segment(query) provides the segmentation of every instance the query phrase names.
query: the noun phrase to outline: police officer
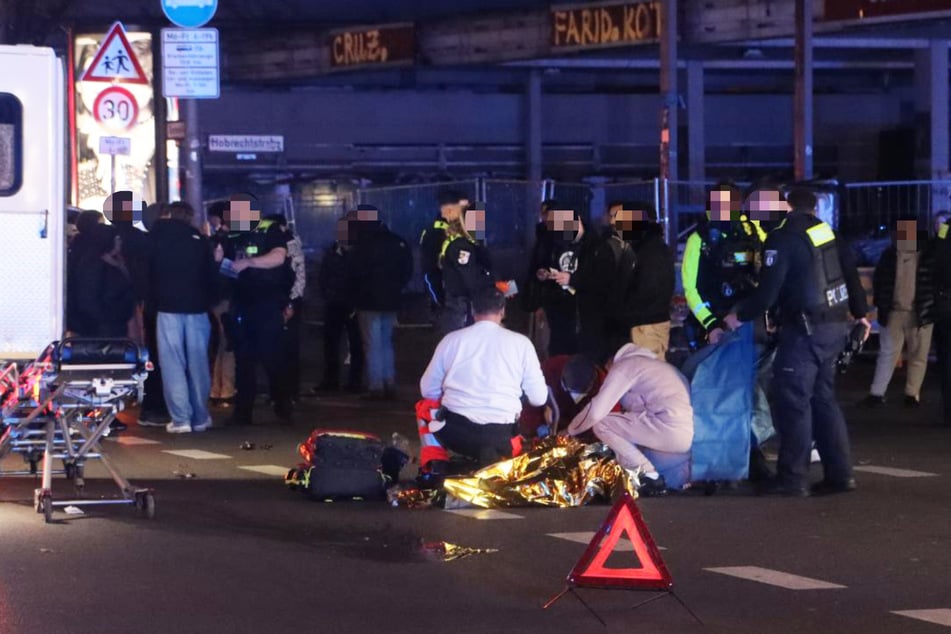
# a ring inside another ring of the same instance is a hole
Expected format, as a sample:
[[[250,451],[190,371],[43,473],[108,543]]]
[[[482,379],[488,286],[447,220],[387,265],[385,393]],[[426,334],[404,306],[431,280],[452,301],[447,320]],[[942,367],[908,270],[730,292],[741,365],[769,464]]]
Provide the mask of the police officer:
[[[439,259],[443,278],[444,300],[440,313],[438,329],[441,336],[462,328],[472,322],[471,305],[472,299],[481,291],[494,286],[494,281],[489,253],[484,244],[485,226],[485,210],[473,209],[449,223]]]
[[[440,265],[440,259],[450,223],[460,220],[463,212],[465,198],[459,193],[455,191],[444,191],[439,194],[440,211],[432,225],[423,231],[420,237],[421,264],[426,290],[433,308],[437,313],[441,311],[444,301],[443,275]]]
[[[944,411],[943,416],[943,424],[951,426],[951,219],[945,221],[937,227],[935,254],[935,268],[934,279],[936,290],[936,320],[933,334],[936,344],[937,357]]]
[[[291,239],[276,220],[264,219],[241,238],[237,247],[237,258],[232,267],[238,274],[234,297],[236,329],[235,343],[237,396],[232,424],[251,424],[254,400],[256,395],[256,370],[259,363],[263,365],[267,375],[276,415],[284,422],[291,422],[291,399],[288,387],[282,380],[284,362],[281,345],[286,307],[290,306],[290,293],[295,277],[289,260],[287,244]]]
[[[767,237],[760,285],[723,322],[733,329],[774,307],[778,307],[779,340],[774,372],[775,416],[780,442],[777,476],[763,491],[797,497],[808,497],[807,479],[813,438],[823,461],[824,479],[810,490],[816,494],[847,492],[854,489],[849,443],[844,419],[834,392],[835,363],[846,342],[849,313],[865,327],[865,338],[869,331],[865,294],[848,250],[840,247],[831,228],[815,217],[816,197],[810,190],[797,186],[786,196],[792,210],[781,225]]]
[[[766,236],[756,223],[751,222],[741,211],[742,195],[739,189],[732,184],[724,183],[715,186],[710,190],[707,216],[687,239],[682,265],[682,278],[685,295],[695,328],[699,325],[711,343],[716,344],[723,333],[722,319],[738,302],[746,297],[755,289],[757,282],[757,257]]]

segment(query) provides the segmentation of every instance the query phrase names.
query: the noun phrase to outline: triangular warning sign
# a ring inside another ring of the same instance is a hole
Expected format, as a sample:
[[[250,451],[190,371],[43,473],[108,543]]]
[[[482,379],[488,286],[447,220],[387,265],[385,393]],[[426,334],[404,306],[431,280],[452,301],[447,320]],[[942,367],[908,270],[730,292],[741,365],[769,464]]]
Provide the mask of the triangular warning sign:
[[[98,50],[92,62],[79,81],[97,81],[148,84],[148,80],[127,38],[121,23],[116,22],[110,29],[102,41]]]
[[[568,586],[598,588],[624,588],[658,590],[669,590],[672,586],[672,578],[646,525],[632,497],[626,493],[612,508],[607,518],[568,577]],[[636,560],[630,568],[606,568],[605,564],[621,538],[625,533],[631,542]]]

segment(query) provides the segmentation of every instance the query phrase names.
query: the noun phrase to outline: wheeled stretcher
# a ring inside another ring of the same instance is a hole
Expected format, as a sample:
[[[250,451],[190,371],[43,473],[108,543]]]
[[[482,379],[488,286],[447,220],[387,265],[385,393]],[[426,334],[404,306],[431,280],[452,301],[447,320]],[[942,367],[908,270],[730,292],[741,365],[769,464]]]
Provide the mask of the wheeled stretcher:
[[[41,485],[34,493],[34,507],[50,523],[54,507],[74,505],[129,504],[136,506],[148,518],[154,517],[155,503],[152,489],[135,487],[123,477],[103,452],[100,441],[109,434],[111,424],[119,412],[132,402],[140,402],[144,394],[144,382],[151,367],[147,352],[131,341],[119,339],[81,339],[75,338],[53,343],[34,361],[21,369],[14,363],[0,369],[0,460],[13,453],[21,455],[29,469],[14,471],[0,471],[0,476],[41,474]],[[121,499],[84,499],[84,468],[88,460],[100,460],[120,490]],[[63,475],[74,483],[76,498],[71,500],[53,500],[52,475]],[[62,469],[54,469],[54,460],[62,460]]]

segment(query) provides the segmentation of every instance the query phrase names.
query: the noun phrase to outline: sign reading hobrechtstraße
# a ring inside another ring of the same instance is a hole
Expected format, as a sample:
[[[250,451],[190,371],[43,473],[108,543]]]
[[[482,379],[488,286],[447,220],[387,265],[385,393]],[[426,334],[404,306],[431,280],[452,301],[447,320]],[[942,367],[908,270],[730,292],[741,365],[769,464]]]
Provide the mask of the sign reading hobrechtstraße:
[[[643,1],[639,2],[623,1],[617,2],[568,6],[553,6],[550,11],[551,23],[550,47],[557,50],[574,49],[579,50],[644,44],[658,41],[662,32],[662,1]]]
[[[209,151],[218,152],[245,153],[280,153],[284,151],[284,137],[280,135],[209,135],[208,142]]]

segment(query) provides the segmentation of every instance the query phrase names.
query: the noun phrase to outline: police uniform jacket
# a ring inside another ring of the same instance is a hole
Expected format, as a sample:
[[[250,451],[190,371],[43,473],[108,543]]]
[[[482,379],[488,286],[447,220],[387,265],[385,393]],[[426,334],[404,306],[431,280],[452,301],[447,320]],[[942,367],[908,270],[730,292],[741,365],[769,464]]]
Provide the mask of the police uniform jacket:
[[[721,326],[720,320],[740,301],[748,296],[757,285],[757,258],[765,233],[754,223],[745,219],[734,222],[704,221],[688,238],[685,248],[681,272],[686,301],[693,315],[707,331]]]
[[[442,260],[443,285],[446,297],[463,298],[471,298],[481,290],[492,287],[494,283],[490,258],[487,249],[483,246],[465,237],[461,236],[453,239],[446,245]]]
[[[432,300],[438,303],[442,303],[444,294],[442,272],[440,265],[440,258],[445,241],[448,224],[441,216],[437,216],[432,225],[423,231],[420,237],[420,265],[427,287],[427,291],[430,295]]]
[[[765,246],[759,284],[755,291],[737,306],[737,316],[742,321],[750,321],[772,308],[778,308],[778,318],[781,324],[795,326],[802,323],[803,315],[813,324],[847,321],[848,311],[857,319],[864,318],[868,310],[865,294],[851,252],[836,240],[831,228],[812,214],[796,211],[788,214],[781,226],[769,234]],[[827,271],[826,283],[820,283],[820,265]],[[824,265],[818,261],[825,258]]]
[[[266,304],[286,305],[289,301],[291,288],[296,278],[290,264],[290,258],[286,257],[283,265],[270,269],[248,268],[241,272],[237,280],[235,292],[235,300],[238,305],[243,306]],[[278,248],[286,249],[291,237],[278,223],[270,220],[262,220],[253,231],[243,234],[235,249],[248,257],[253,257],[265,255]]]
[[[935,244],[934,263],[935,307],[935,315],[939,320],[951,319],[951,223],[946,223],[940,226]]]

